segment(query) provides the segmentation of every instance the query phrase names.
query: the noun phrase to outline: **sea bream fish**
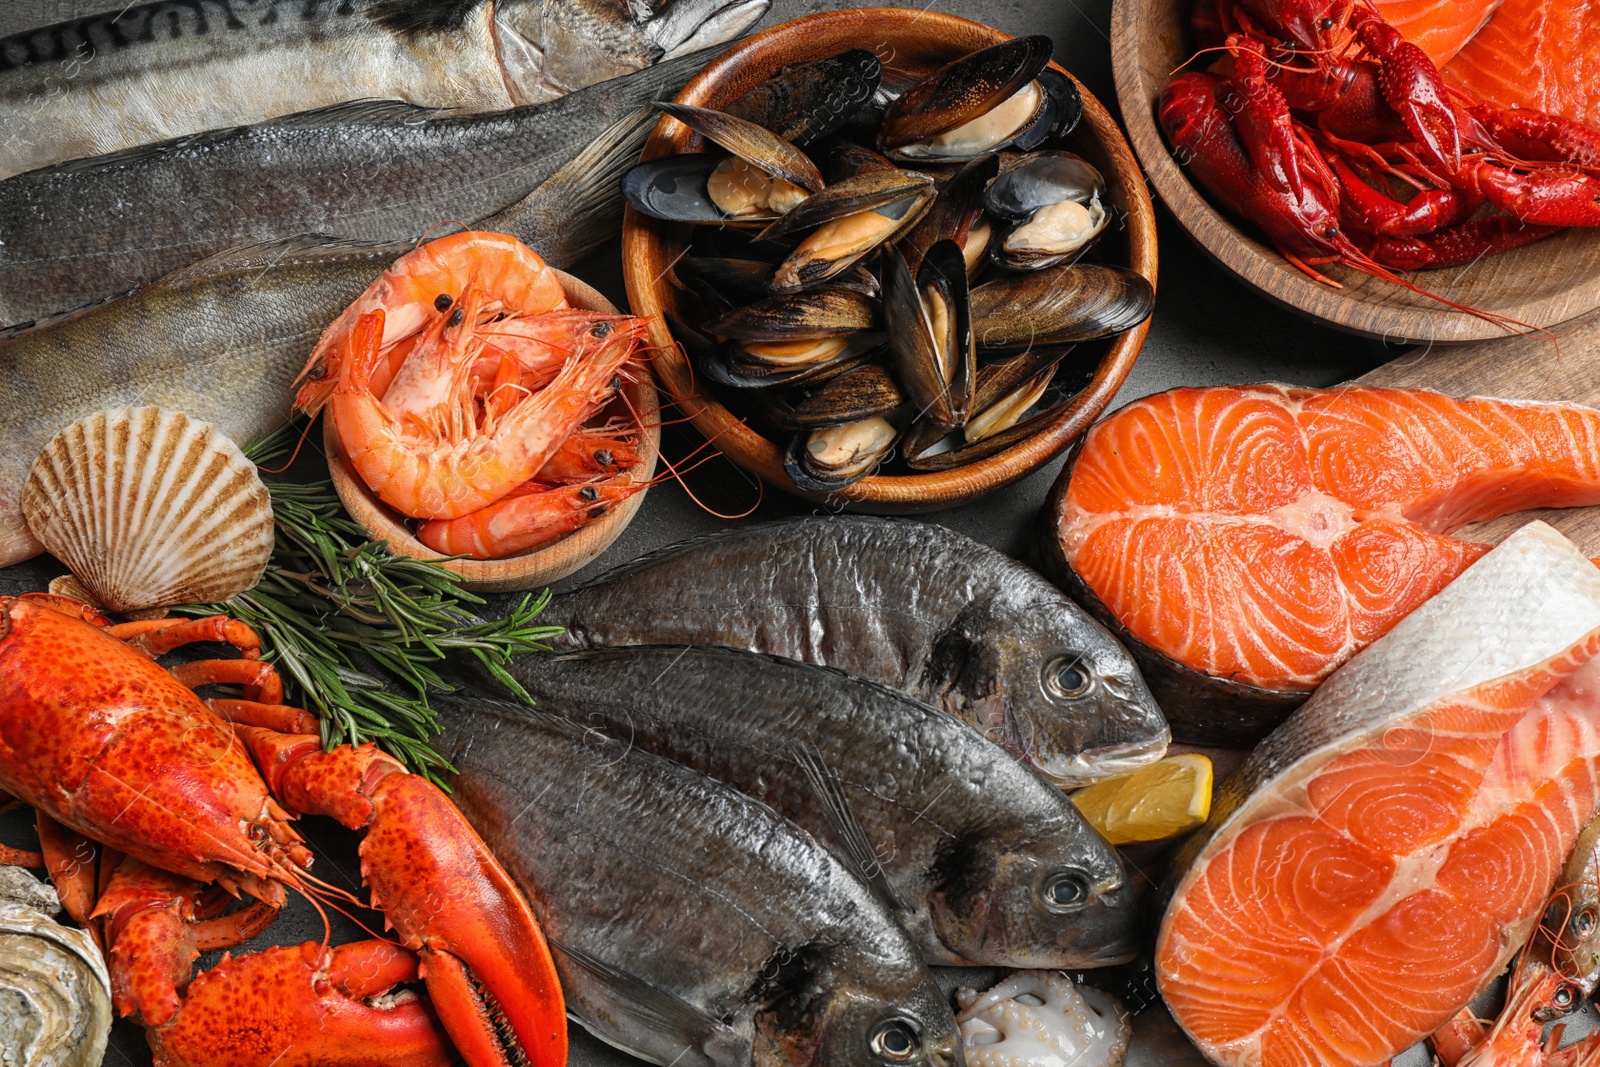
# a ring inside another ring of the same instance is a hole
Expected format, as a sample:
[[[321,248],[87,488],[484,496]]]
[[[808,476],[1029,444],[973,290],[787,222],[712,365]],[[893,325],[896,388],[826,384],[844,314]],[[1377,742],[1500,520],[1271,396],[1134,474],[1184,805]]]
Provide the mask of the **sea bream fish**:
[[[1099,967],[1129,960],[1137,947],[1138,911],[1133,887],[1117,853],[1057,787],[954,717],[889,688],[830,669],[732,649],[650,646],[519,657],[508,668],[541,709],[704,773],[767,803],[829,845],[877,888],[930,963],[1035,968]]]
[[[551,621],[568,628],[559,648],[644,644],[691,644],[739,648],[837,668],[895,688],[962,718],[1059,785],[1078,785],[1126,772],[1162,757],[1169,739],[1167,724],[1124,647],[1039,574],[986,545],[934,524],[841,515],[792,519],[721,532],[658,550],[559,597],[550,610]]]
[[[298,237],[231,250],[199,261],[125,295],[30,327],[0,332],[0,567],[24,560],[43,551],[24,521],[19,500],[29,469],[51,437],[74,419],[117,405],[157,405],[212,423],[241,445],[289,418],[294,383],[323,330],[394,261],[415,247],[413,242],[378,244]],[[570,266],[613,232],[621,206],[615,177],[637,154],[639,141],[625,128],[586,149],[511,208],[492,217],[487,226],[517,236],[555,266]]]
[[[1173,1015],[1212,1062],[1227,1067],[1374,1067],[1445,1023],[1497,977],[1539,921],[1569,853],[1600,798],[1600,570],[1554,529],[1532,522],[1490,552],[1337,671],[1257,749],[1220,791],[1209,822],[1174,858],[1175,886],[1155,946],[1158,987]]]
[[[617,183],[603,163],[633,155],[655,119],[651,102],[672,96],[711,56],[698,52],[546,102],[488,114],[442,112],[393,101],[356,102],[45,168],[0,181],[0,324],[27,321],[121,293],[205,256],[237,246],[310,233],[367,241],[414,240],[447,218],[473,224],[509,207],[588,147],[602,156],[591,181]]]
[[[493,111],[541,101],[678,56],[735,39],[764,14],[769,0],[428,0],[158,0],[0,38],[0,178],[69,159],[92,156],[208,130],[246,124],[357,99],[395,99],[421,106]]]
[[[914,946],[879,899],[834,855],[771,808],[687,768],[541,712],[469,698],[449,698],[448,728],[434,746],[457,770],[451,797],[526,893],[555,956],[569,1013],[596,1037],[650,1062],[677,1067],[962,1067],[953,1015]]]

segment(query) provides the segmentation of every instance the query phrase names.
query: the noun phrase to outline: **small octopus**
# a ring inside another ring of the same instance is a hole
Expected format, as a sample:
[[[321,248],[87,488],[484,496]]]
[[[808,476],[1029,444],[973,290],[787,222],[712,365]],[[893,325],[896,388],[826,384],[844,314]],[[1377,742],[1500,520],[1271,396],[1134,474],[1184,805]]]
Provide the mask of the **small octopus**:
[[[1126,1057],[1132,1027],[1127,1013],[1117,999],[1092,987],[1079,987],[1058,971],[1018,970],[982,994],[967,988],[958,988],[954,995],[961,1010],[957,1020],[968,1067],[1121,1067]]]

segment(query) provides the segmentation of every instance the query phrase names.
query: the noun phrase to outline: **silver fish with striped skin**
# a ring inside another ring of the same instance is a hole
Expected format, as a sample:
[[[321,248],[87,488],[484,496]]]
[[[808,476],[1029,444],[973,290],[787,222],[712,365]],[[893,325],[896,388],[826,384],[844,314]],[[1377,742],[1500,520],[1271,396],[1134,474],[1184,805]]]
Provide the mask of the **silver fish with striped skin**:
[[[765,13],[769,0],[654,0],[639,4],[600,0],[156,0],[0,38],[0,178],[54,163],[361,99],[395,99],[421,106],[493,111],[541,101],[739,36]]]

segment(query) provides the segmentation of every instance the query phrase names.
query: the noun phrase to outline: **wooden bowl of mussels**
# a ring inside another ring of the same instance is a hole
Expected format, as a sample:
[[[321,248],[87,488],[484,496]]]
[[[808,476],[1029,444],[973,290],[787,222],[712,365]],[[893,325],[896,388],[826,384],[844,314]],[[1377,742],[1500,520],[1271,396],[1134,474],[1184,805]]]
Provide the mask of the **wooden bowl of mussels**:
[[[1137,163],[1110,115],[1068,72],[1052,63],[1048,37],[1011,38],[977,22],[921,10],[884,8],[832,11],[784,23],[738,44],[708,65],[673,101],[622,186],[629,205],[623,234],[625,282],[634,313],[655,317],[653,365],[666,393],[731,460],[777,487],[833,506],[883,513],[925,512],[975,499],[1016,481],[1062,453],[1108,405],[1132,367],[1148,330],[1157,270],[1155,215]]]

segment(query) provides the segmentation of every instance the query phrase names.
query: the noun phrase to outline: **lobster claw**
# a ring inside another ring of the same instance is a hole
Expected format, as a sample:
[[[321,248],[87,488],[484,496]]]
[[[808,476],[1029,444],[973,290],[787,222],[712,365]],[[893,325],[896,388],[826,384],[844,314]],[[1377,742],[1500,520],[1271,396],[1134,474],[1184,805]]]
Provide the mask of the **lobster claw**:
[[[316,736],[289,736],[251,727],[238,727],[276,797],[295,811],[331,816],[348,827],[367,831],[361,846],[362,870],[373,899],[406,946],[422,957],[421,970],[440,1020],[466,1062],[474,1067],[507,1067],[515,1061],[506,1051],[514,1042],[534,1067],[564,1067],[567,1051],[565,1009],[554,961],[525,898],[464,817],[439,789],[368,744],[325,752]]]

